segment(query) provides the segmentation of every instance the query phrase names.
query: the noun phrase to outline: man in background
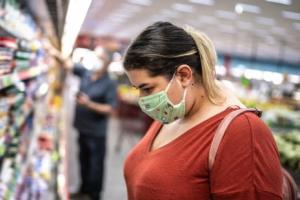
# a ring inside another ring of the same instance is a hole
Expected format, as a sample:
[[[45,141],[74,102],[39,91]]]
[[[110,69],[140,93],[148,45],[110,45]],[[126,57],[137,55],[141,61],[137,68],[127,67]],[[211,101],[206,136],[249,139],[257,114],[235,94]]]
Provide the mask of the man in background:
[[[92,200],[99,200],[101,196],[100,194],[103,188],[104,168],[104,164],[106,148],[106,135],[109,116],[113,113],[117,103],[116,83],[109,77],[107,70],[112,60],[112,53],[105,49],[96,47],[95,52],[100,61],[91,71],[86,69],[82,64],[78,63],[74,64],[68,63],[69,68],[72,66],[73,73],[80,78],[80,87],[76,99],[76,106],[74,126],[79,132],[79,157],[81,169],[80,171],[81,175],[81,185],[79,193],[82,195],[86,195]]]

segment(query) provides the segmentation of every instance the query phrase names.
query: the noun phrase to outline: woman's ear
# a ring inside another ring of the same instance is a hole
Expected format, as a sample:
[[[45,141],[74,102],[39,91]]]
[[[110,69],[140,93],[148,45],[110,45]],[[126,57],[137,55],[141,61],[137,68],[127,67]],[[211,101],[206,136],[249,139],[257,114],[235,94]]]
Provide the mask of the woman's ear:
[[[178,79],[181,83],[184,88],[190,86],[192,84],[193,80],[193,72],[190,66],[185,64],[184,64],[182,65],[181,65],[177,68],[176,75]]]

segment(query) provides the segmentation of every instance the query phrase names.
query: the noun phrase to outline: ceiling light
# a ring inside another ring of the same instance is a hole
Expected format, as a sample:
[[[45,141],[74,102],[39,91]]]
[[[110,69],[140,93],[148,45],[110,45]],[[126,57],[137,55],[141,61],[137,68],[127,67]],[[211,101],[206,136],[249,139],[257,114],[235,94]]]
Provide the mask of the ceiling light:
[[[62,53],[64,57],[65,57],[69,56],[72,51],[72,50],[81,27],[84,20],[88,11],[90,5],[92,1],[90,0],[86,1],[76,0],[70,0],[69,3],[66,16],[65,23],[63,31],[63,35],[61,40],[62,46]]]
[[[191,3],[193,3],[205,5],[210,5],[208,6],[214,5],[215,1],[214,3],[214,0],[190,0]]]
[[[233,20],[237,18],[237,15],[235,13],[227,11],[221,10],[217,10],[216,12],[215,10],[215,15],[222,18]]]
[[[262,17],[256,17],[256,22],[260,24],[273,26],[275,23],[274,19],[270,18]]]
[[[292,0],[265,0],[268,2],[277,3],[285,5],[291,5],[292,4]]]
[[[249,4],[237,3],[235,6],[235,11],[239,14],[244,13],[242,12],[256,13],[256,14],[260,13],[261,9],[258,6]]]
[[[173,4],[172,8],[179,11],[183,12],[187,12],[192,13],[194,9],[193,10],[193,6],[186,4],[178,3],[174,3],[176,4]]]
[[[282,11],[282,16],[288,19],[299,20],[300,20],[300,13],[288,11]]]
[[[150,0],[126,0],[130,3],[144,6],[150,6],[152,3],[152,1]]]
[[[242,14],[244,10],[243,8],[244,7],[239,4],[236,4],[235,9],[236,13],[241,14]]]

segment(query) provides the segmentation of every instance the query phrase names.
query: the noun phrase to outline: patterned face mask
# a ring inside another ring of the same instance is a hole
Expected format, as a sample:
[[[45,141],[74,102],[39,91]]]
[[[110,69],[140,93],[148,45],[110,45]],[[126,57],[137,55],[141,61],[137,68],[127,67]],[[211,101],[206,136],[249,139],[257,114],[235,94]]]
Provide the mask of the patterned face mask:
[[[170,86],[173,81],[175,76],[174,75],[172,79],[168,84],[168,85],[165,90],[162,91],[154,94],[143,97],[140,98],[138,103],[143,112],[150,116],[152,118],[164,124],[167,124],[172,122],[180,118],[183,118],[185,114],[185,103],[186,93],[186,89],[185,87],[184,92],[182,100],[178,104],[174,105],[170,100],[167,94],[167,92]]]

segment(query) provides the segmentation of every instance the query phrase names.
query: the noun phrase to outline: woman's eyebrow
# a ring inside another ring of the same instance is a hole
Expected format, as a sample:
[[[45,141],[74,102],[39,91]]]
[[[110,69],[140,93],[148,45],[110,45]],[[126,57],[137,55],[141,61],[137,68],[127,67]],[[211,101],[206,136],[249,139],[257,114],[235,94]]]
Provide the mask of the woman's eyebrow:
[[[131,87],[138,89],[141,89],[149,85],[147,83],[143,83],[143,84],[138,85],[140,86],[136,86],[132,84],[131,83]]]
[[[137,88],[141,89],[149,85],[147,84],[149,83],[143,83],[139,85],[138,84]]]

